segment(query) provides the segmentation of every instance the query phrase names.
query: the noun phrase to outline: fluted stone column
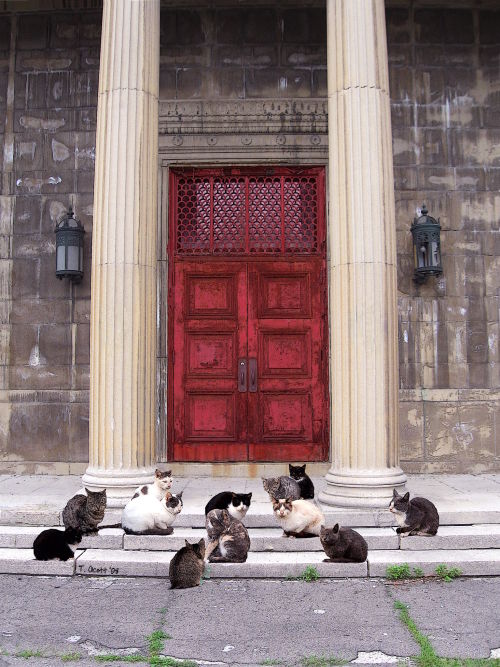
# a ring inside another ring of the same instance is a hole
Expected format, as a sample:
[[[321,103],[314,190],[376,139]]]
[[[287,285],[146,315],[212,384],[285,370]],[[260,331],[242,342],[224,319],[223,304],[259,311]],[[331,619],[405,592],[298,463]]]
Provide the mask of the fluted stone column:
[[[90,439],[89,466],[83,478],[84,485],[91,489],[108,488],[108,506],[122,506],[137,485],[151,481],[155,451],[156,263],[159,57],[160,0],[104,0],[102,28],[96,148],[92,264],[91,321]]]
[[[407,479],[398,465],[398,385],[395,222],[391,129],[384,0],[327,0],[328,42],[329,208],[329,235],[332,405],[332,466],[326,477],[328,487],[320,496],[321,503],[343,507],[387,507],[394,487],[401,488]]]

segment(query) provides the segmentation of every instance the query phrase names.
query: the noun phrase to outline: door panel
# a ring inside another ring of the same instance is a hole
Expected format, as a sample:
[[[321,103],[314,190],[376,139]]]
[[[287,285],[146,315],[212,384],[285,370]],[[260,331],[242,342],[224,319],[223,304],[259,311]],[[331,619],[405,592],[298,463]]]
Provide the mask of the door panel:
[[[326,389],[321,368],[324,341],[322,299],[324,291],[321,281],[322,260],[312,258],[301,261],[257,262],[249,266],[248,317],[248,356],[257,358],[258,387],[256,392],[249,395],[248,417],[249,425],[249,459],[274,461],[297,460],[310,461],[324,458],[327,446],[325,439],[327,414]]]
[[[237,359],[246,355],[247,345],[247,263],[213,261],[209,263],[181,261],[175,264],[173,277],[174,287],[173,337],[171,352],[173,359],[173,423],[171,431],[174,459],[192,461],[247,460],[247,405],[246,394],[239,392],[237,386]]]

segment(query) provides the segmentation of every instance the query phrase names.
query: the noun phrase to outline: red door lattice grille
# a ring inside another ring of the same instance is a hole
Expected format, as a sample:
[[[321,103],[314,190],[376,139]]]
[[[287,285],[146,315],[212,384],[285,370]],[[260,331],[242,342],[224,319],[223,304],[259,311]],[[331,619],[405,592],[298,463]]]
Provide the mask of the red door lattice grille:
[[[172,170],[172,180],[175,250],[176,255],[213,255],[218,256],[272,254],[314,254],[321,252],[324,235],[324,171],[321,167],[296,170],[289,168],[276,168],[269,170],[250,168],[233,168],[213,170]]]

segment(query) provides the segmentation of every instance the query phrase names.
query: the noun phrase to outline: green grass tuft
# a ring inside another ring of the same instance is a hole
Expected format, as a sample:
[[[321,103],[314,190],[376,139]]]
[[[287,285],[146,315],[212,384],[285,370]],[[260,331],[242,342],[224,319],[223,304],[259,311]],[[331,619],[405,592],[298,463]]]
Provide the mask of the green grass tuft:
[[[419,578],[423,576],[424,574],[423,570],[419,567],[415,567],[412,572],[408,563],[402,563],[389,566],[386,569],[386,578],[393,580],[402,580],[406,579]]]
[[[44,653],[42,651],[38,650],[25,649],[18,652],[14,654],[15,656],[16,657],[23,658],[27,659],[33,657],[44,657]]]
[[[95,656],[95,661],[104,663],[115,662],[142,663],[148,662],[148,658],[144,656],[136,654],[129,655],[105,654],[101,655]]]
[[[454,567],[450,568],[445,564],[439,564],[435,570],[436,575],[444,581],[447,582],[451,582],[452,580],[461,576],[462,572],[459,568]]]
[[[319,578],[319,574],[317,570],[314,566],[308,565],[301,574],[299,578],[304,581],[308,582],[312,582],[318,580]]]
[[[309,656],[304,656],[301,661],[302,667],[330,667],[342,665],[346,665],[347,661],[333,656],[320,656],[313,655]]]
[[[81,653],[75,652],[69,652],[71,653],[66,653],[61,655],[60,658],[62,662],[64,662],[79,661],[82,657]]]
[[[263,666],[263,667],[268,666],[270,667],[283,664],[284,663],[280,660],[276,659],[265,659],[259,664]]]
[[[152,632],[147,638],[148,642],[149,650],[151,656],[153,657],[158,655],[163,648],[164,644],[164,640],[172,638],[161,629],[159,629]]]

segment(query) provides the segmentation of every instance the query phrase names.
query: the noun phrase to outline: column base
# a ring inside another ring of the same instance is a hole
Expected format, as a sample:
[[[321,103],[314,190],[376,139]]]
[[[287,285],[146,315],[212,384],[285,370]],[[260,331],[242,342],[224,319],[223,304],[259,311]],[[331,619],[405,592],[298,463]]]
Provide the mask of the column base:
[[[107,495],[107,508],[123,508],[131,498],[137,486],[153,483],[155,467],[126,470],[122,470],[91,468],[89,467],[82,478],[82,482],[85,487],[92,491],[99,491],[106,487]]]
[[[318,495],[320,503],[331,506],[347,508],[387,508],[393,496],[393,488],[401,493],[407,480],[406,474],[398,467],[377,470],[363,469],[330,469],[326,476],[327,486],[325,490]]]

